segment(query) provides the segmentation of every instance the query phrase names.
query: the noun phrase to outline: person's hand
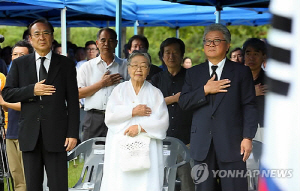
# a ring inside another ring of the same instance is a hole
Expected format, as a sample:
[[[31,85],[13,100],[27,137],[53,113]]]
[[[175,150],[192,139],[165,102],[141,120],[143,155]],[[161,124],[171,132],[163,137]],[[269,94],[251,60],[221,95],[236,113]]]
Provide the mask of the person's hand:
[[[7,129],[4,129],[4,133],[3,131],[2,136],[3,140],[7,139],[6,138],[6,135]]]
[[[242,156],[244,153],[243,160],[245,163],[246,161],[249,157],[251,153],[252,149],[252,140],[245,138],[244,138],[241,143],[241,148],[240,152]]]
[[[257,84],[256,83],[255,88],[256,96],[260,96],[265,95],[265,94],[267,91],[267,86],[265,85],[261,85],[261,83]]]
[[[165,97],[165,101],[167,105],[171,104],[176,103],[180,100],[179,99],[181,92],[177,92],[179,93],[174,94],[176,95]]]
[[[150,116],[150,115],[152,112],[150,108],[148,107],[146,106],[148,105],[139,104],[141,105],[137,105],[134,109],[133,107],[132,114],[132,116]]]
[[[110,71],[107,71],[103,76],[101,80],[104,86],[105,87],[106,87],[116,84],[120,83],[120,81],[122,78],[122,76],[118,73],[114,74],[110,74]]]
[[[138,135],[138,125],[133,125],[129,127],[125,130],[124,135],[127,135],[131,137],[136,137],[134,136]]]
[[[5,102],[1,94],[0,95],[0,104],[2,107],[5,103]]]
[[[179,99],[181,92],[179,92],[175,94],[174,97],[175,102],[178,102],[179,100]]]
[[[204,89],[205,95],[212,94],[214,94],[222,92],[227,92],[226,88],[230,87],[230,82],[232,82],[228,79],[226,79],[215,81],[214,82],[215,76],[214,74],[212,77],[212,78],[209,79],[204,87]]]
[[[55,94],[56,88],[52,85],[48,85],[44,84],[45,80],[45,79],[41,81],[36,83],[34,87],[34,95],[37,96],[52,95],[54,92]]]
[[[74,147],[75,149],[75,147],[77,143],[77,139],[75,138],[66,138],[64,146],[66,147],[66,151],[71,151]]]

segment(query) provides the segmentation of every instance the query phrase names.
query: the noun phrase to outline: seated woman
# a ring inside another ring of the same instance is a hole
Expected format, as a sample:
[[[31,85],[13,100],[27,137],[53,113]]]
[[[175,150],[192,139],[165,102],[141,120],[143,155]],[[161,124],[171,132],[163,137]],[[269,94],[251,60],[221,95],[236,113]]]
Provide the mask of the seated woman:
[[[122,83],[115,87],[108,101],[105,117],[105,122],[108,128],[106,142],[105,155],[104,174],[100,191],[157,191],[162,190],[163,182],[163,146],[162,141],[166,136],[166,132],[169,125],[169,120],[167,107],[162,94],[158,89],[145,80],[150,70],[150,63],[149,56],[145,53],[136,52],[131,54],[128,60],[128,70],[131,80]],[[120,141],[120,137],[127,135],[131,137],[137,136],[140,132],[144,133],[151,138],[149,150],[150,152],[150,168],[146,170],[132,171],[122,171],[119,162],[121,160],[119,151]]]

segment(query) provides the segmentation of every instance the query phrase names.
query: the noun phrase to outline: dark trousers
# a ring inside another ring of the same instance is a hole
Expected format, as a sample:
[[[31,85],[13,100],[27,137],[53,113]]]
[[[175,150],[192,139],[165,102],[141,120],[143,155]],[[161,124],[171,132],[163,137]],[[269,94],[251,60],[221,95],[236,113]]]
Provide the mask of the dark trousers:
[[[83,141],[87,140],[91,138],[98,137],[106,137],[108,129],[104,121],[105,119],[105,113],[104,111],[94,110],[88,110],[86,114],[84,119],[83,126]]]
[[[246,171],[246,163],[241,160],[242,161],[232,162],[222,162],[218,160],[214,146],[213,142],[212,140],[208,154],[205,160],[203,161],[194,161],[196,165],[204,163],[206,163],[208,168],[209,173],[208,178],[204,181],[198,184],[196,184],[196,191],[248,191],[248,188],[247,179],[245,175]],[[225,176],[225,173],[230,173],[228,172],[233,170],[235,170],[235,172],[243,172],[243,174],[239,174],[239,175],[235,177],[229,176]],[[214,174],[216,174],[216,170],[222,170],[223,172],[219,174],[221,176],[214,177]],[[214,173],[213,172],[214,169]]]
[[[68,182],[67,159],[67,152],[49,152],[44,149],[44,147],[41,132],[38,141],[36,147],[33,151],[23,152],[23,158],[24,168],[26,183],[27,191],[43,191],[44,167],[45,167],[48,180],[48,186],[50,191],[68,191]]]

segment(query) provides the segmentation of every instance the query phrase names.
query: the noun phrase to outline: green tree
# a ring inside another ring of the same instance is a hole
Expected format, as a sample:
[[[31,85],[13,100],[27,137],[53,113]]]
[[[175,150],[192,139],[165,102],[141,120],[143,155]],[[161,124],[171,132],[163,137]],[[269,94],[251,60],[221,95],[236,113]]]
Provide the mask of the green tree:
[[[203,33],[205,27],[201,26],[189,26],[187,27],[183,27],[179,29],[179,34],[186,46],[185,56],[191,57],[194,65],[201,63],[205,60],[205,56],[203,50]],[[149,48],[149,52],[152,58],[153,64],[157,65],[161,65],[161,62],[158,56],[158,54],[161,42],[167,38],[176,36],[176,31],[174,28],[166,27],[145,27],[144,31],[144,35],[148,38],[150,46]],[[239,26],[227,26],[231,32],[232,36],[231,48],[241,47],[244,41],[248,38],[266,38],[270,25],[256,26],[258,27],[246,26],[241,25]],[[91,40],[96,40],[96,35],[99,29],[95,27],[76,27],[70,29],[70,41],[78,46],[84,46],[85,42]],[[0,26],[0,33],[5,37],[5,41],[1,44],[1,47],[9,46],[13,46],[17,41],[21,40],[25,27]],[[61,41],[61,28],[55,28],[54,38],[60,43]],[[128,27],[126,34],[126,43],[130,37],[134,35],[134,31],[133,27]]]

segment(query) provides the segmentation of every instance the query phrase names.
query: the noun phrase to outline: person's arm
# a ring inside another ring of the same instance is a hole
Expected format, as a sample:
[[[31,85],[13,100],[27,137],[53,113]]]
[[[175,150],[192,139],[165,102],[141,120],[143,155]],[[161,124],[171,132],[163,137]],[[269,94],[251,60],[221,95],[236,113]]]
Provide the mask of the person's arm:
[[[167,105],[174,104],[172,103],[177,103],[179,101],[180,93],[182,92],[179,92],[175,94],[176,95],[166,97],[164,98]]]
[[[18,59],[13,60],[11,68],[9,74],[7,75],[6,82],[4,89],[3,88],[2,93],[3,99],[7,102],[13,103],[20,102],[27,102],[34,101],[36,98],[34,94],[34,92],[35,84],[30,84],[26,86],[20,87],[19,86],[20,79],[19,78],[19,70],[21,70],[19,66],[19,65],[24,64],[19,62],[24,61],[21,57],[21,61]],[[31,75],[33,74],[29,74],[27,75]]]
[[[5,112],[6,111],[7,111],[8,108],[18,111],[21,111],[21,104],[20,102],[14,103],[9,103],[4,101],[2,95],[0,95],[0,104]]]
[[[195,74],[193,77],[192,75],[193,69],[189,69],[186,73],[185,81],[181,94],[179,98],[179,103],[180,107],[184,110],[190,110],[201,107],[202,106],[208,103],[208,100],[206,96],[210,94],[214,94],[222,92],[227,92],[226,87],[227,89],[230,85],[230,80],[226,79],[221,80],[217,81],[214,81],[215,76],[209,79],[206,83],[201,86],[201,85],[197,88],[193,87],[192,83],[195,79],[194,80]],[[197,75],[199,75],[198,72]]]
[[[251,153],[252,149],[252,140],[255,136],[258,124],[258,112],[256,108],[256,100],[255,89],[253,81],[252,74],[249,68],[245,67],[243,71],[239,72],[242,77],[241,84],[241,102],[243,109],[243,139],[241,143],[241,154],[243,154],[243,161],[245,162],[249,157]]]
[[[191,72],[193,69],[193,68],[186,71],[185,81],[180,95],[178,103],[180,107],[184,110],[191,110],[202,106],[208,103],[208,101],[205,94],[203,86],[199,86],[199,88],[195,88],[192,84],[195,79],[193,79],[194,77]]]
[[[92,85],[85,87],[81,87],[78,89],[79,93],[79,99],[91,96],[101,89],[105,87],[107,87],[116,84],[120,83],[120,81],[122,78],[120,74],[119,73],[113,74],[110,75],[109,73],[111,72],[107,71],[103,76],[101,80]]]
[[[71,150],[75,147],[77,143],[77,139],[79,138],[79,121],[80,117],[79,115],[78,94],[78,89],[76,75],[76,70],[74,66],[73,62],[68,59],[65,58],[66,60],[64,64],[66,65],[66,75],[67,75],[65,79],[66,81],[66,98],[67,106],[68,120],[68,124],[67,133],[64,145],[66,149],[66,151],[70,151]]]

